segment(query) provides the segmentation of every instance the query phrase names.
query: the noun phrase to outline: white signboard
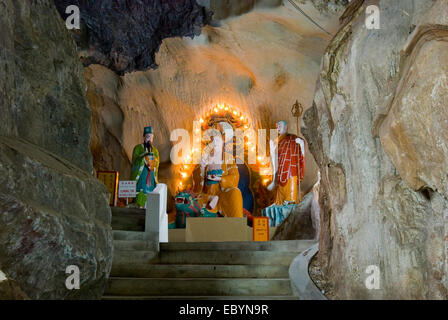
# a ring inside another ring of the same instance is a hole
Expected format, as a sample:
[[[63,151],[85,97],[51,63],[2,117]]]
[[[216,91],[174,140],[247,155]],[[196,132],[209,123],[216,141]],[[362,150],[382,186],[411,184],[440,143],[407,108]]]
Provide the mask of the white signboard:
[[[121,198],[135,198],[136,196],[136,181],[120,181],[119,184],[118,197]]]

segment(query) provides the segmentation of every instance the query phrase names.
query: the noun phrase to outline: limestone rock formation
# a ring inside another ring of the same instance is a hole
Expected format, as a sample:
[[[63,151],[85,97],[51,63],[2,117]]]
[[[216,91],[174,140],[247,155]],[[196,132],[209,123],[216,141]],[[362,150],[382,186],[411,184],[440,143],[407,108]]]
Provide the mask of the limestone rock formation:
[[[338,298],[448,299],[448,214],[447,163],[448,77],[448,7],[445,0],[401,0],[391,1],[376,0],[372,1],[352,1],[342,20],[344,24],[329,46],[324,56],[313,107],[306,113],[303,130],[322,175],[320,201],[322,210],[319,258],[327,275],[335,281],[335,292]],[[379,30],[365,28],[366,8],[369,4],[380,7],[381,26]],[[367,268],[372,265],[378,266],[380,271],[380,290],[368,290],[365,284]]]
[[[282,4],[282,0],[229,0],[225,1],[219,0],[197,0],[198,3],[204,6],[209,9],[213,12],[213,19],[216,21],[222,20],[234,16],[238,16],[251,11],[256,7],[260,8],[261,7],[267,8],[272,7],[276,7]]]
[[[29,300],[29,299],[15,281],[8,279],[4,273],[0,270],[0,300]]]
[[[341,7],[345,7],[352,0],[311,0],[311,1],[316,8],[321,11],[326,12],[339,12]],[[301,2],[305,2],[307,0],[300,0]]]
[[[201,33],[201,28],[210,22],[212,14],[193,0],[146,0],[136,1],[116,0],[112,1],[106,0],[91,1],[81,0],[54,0],[57,7],[62,17],[67,18],[66,9],[69,5],[75,5],[79,7],[83,24],[82,32],[77,32],[78,44],[86,49],[84,59],[85,66],[94,63],[99,63],[120,74],[137,70],[143,70],[156,67],[155,60],[155,54],[158,50],[163,39],[168,37],[185,36],[192,37]]]
[[[91,121],[91,113],[85,97],[85,86],[75,44],[51,0],[33,1],[0,0],[1,16],[0,63],[0,109],[2,117],[0,131],[0,268],[7,278],[16,283],[32,299],[100,298],[110,271],[112,260],[112,247],[111,216],[106,188],[93,176],[92,156],[89,149]],[[81,289],[71,291],[66,288],[66,267],[76,265],[80,270]]]
[[[132,150],[134,145],[141,142],[142,128],[150,123],[155,128],[155,143],[161,153],[161,162],[169,163],[171,150],[175,142],[169,140],[173,129],[185,129],[191,133],[194,121],[220,102],[232,105],[249,118],[253,128],[275,128],[275,122],[284,119],[289,122],[289,132],[297,133],[296,122],[290,111],[297,98],[305,107],[311,106],[320,64],[320,59],[331,38],[312,24],[285,0],[283,4],[273,1],[252,1],[255,6],[248,4],[249,11],[242,14],[232,6],[226,7],[221,1],[219,14],[228,18],[219,21],[219,25],[204,27],[200,36],[193,39],[185,38],[165,38],[156,58],[159,69],[128,73],[123,77],[114,76],[106,67],[91,64],[84,72],[89,87],[88,98],[94,114],[92,153],[96,169],[118,170],[123,177],[128,175]],[[318,11],[308,0],[302,8],[327,30],[335,33],[339,25],[338,14]],[[316,182],[317,172],[311,153],[307,152],[307,172],[301,188],[305,193]],[[161,180],[169,184],[171,192],[175,194],[176,173],[167,166],[165,172],[160,171]],[[212,1],[208,4],[213,8],[219,1]]]
[[[314,239],[316,234],[313,221],[313,206],[312,206],[314,194],[311,192],[304,197],[300,203],[293,210],[277,229],[272,239],[273,240],[291,240]]]
[[[123,128],[123,124],[125,115],[121,108],[118,94],[122,83],[121,78],[109,69],[100,65],[93,65],[84,69],[83,73],[87,84],[88,89],[86,94],[92,113],[92,127],[90,147],[94,161],[94,166],[96,170],[118,170],[124,181],[130,177],[130,161],[122,146]]]
[[[38,4],[20,4],[10,0],[1,0],[2,14],[1,20],[2,24],[0,63],[0,101],[2,120],[0,124],[0,135],[19,136],[60,156],[69,160],[75,165],[87,171],[92,171],[92,157],[88,147],[90,142],[89,123],[91,113],[84,96],[85,92],[82,76],[82,66],[72,53],[76,53],[72,38],[59,18],[51,1],[42,1]]]

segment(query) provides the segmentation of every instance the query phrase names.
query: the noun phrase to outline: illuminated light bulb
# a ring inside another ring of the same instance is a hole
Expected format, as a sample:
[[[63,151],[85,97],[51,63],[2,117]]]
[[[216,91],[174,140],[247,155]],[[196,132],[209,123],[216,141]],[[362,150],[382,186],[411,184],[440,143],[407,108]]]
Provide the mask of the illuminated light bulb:
[[[245,125],[244,128],[247,129],[249,128],[248,125]]]
[[[186,176],[188,175],[184,172],[181,172],[181,176],[184,178],[188,177]]]
[[[242,122],[244,120],[244,116],[241,116],[240,119]]]
[[[257,159],[258,161],[262,162],[263,158],[260,156],[258,156]]]
[[[218,113],[218,110],[215,106],[214,111],[216,113]]]
[[[183,183],[181,182],[179,182],[179,186],[182,187]]]
[[[219,104],[219,109],[223,109],[224,108],[223,104]]]
[[[237,113],[238,115],[237,111],[233,111],[233,113],[236,117]]]
[[[204,123],[204,121],[201,117],[199,121],[201,122],[199,123]]]
[[[230,110],[229,109],[229,107],[227,106],[223,109],[226,111]]]

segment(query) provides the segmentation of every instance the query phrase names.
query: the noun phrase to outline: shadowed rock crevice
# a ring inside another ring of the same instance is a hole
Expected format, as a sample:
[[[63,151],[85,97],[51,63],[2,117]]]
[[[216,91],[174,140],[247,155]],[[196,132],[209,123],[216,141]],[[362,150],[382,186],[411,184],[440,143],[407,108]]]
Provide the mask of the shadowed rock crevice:
[[[106,0],[91,1],[85,0],[53,0],[64,20],[69,16],[64,12],[69,5],[77,5],[80,10],[83,26],[81,30],[74,32],[75,39],[82,50],[83,61],[85,66],[95,63],[103,65],[121,75],[127,72],[156,68],[155,55],[164,39],[170,37],[192,37],[200,35],[202,27],[210,23],[212,14],[203,7],[197,4],[195,0],[148,0],[136,1],[116,0],[112,1]]]
[[[302,200],[291,212],[282,223],[280,226],[278,226],[272,240],[291,240],[314,239],[318,239],[319,235],[319,226],[317,225],[319,218],[319,209],[315,205],[314,192],[309,192]]]

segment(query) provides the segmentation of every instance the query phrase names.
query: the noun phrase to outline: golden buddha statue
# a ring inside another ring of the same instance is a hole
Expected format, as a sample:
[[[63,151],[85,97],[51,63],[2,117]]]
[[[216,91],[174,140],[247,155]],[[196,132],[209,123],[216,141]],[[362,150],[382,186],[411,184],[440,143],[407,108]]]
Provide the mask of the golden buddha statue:
[[[201,164],[193,171],[193,189],[194,193],[199,195],[197,198],[200,206],[211,213],[219,213],[226,217],[243,217],[243,200],[241,192],[238,187],[239,181],[239,170],[232,156],[231,164],[223,160],[224,150],[224,144],[221,132],[217,130],[216,134],[212,136],[212,142],[210,145],[212,148],[211,152],[206,152],[201,160]]]

